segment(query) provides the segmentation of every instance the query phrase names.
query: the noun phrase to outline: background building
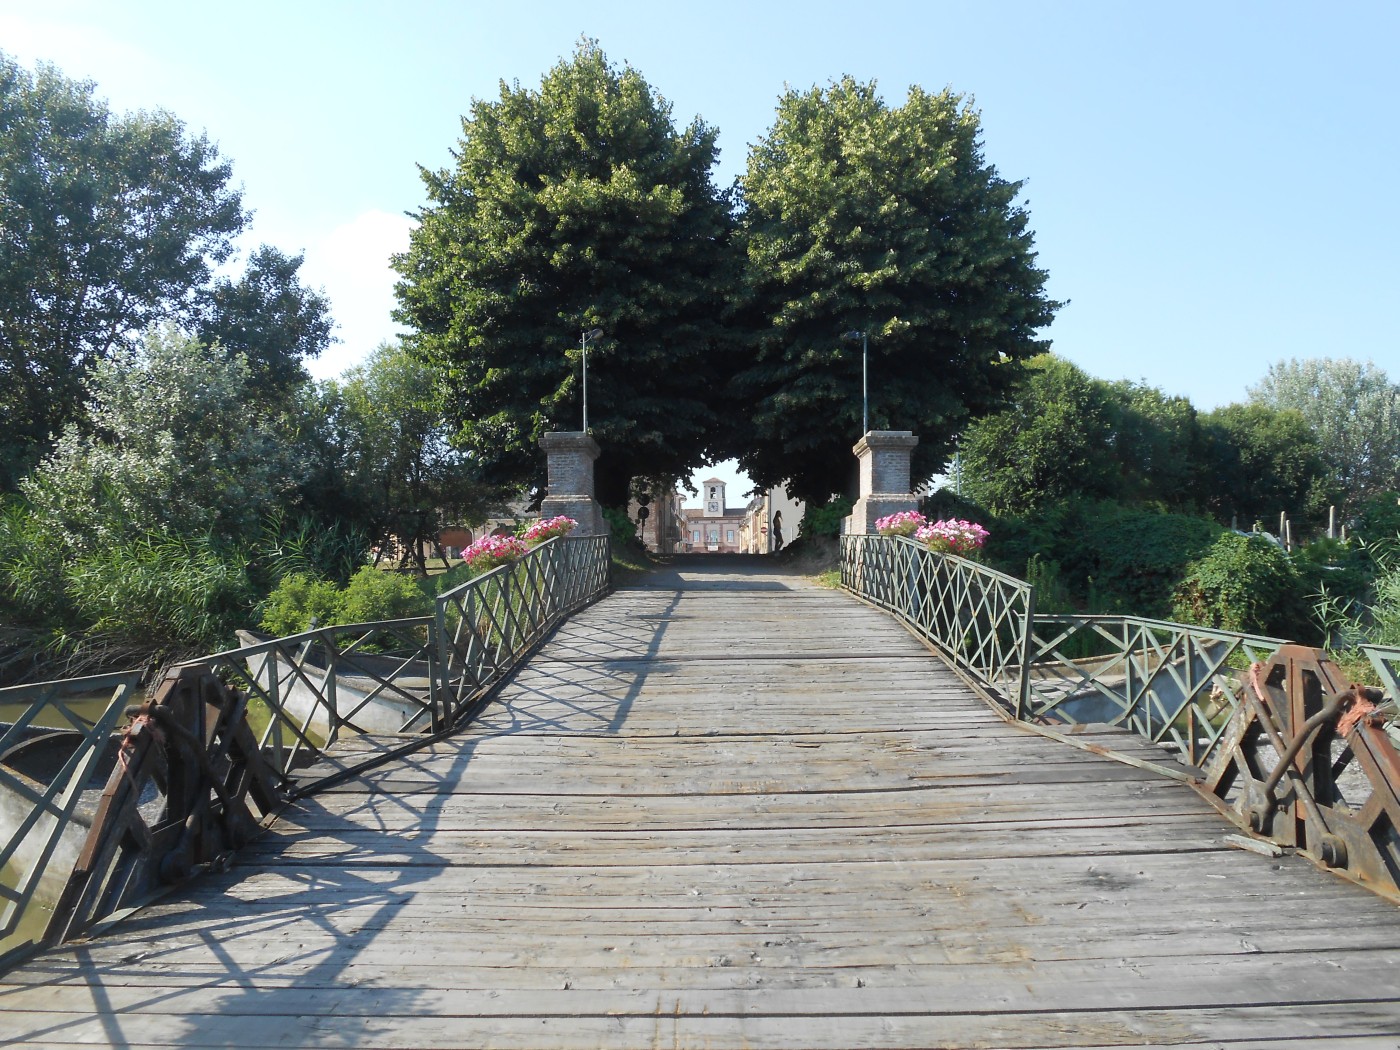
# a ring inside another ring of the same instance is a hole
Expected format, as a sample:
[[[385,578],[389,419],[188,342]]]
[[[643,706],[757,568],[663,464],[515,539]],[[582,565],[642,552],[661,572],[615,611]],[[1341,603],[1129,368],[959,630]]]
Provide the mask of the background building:
[[[747,515],[746,508],[726,507],[726,483],[717,477],[703,481],[701,487],[701,507],[682,510],[685,525],[685,550],[694,553],[738,553],[742,551],[740,537]]]
[[[663,555],[683,551],[687,525],[683,515],[683,496],[674,490],[651,493],[646,507],[648,514],[645,519],[641,518],[642,503],[636,499],[630,501],[628,511],[629,518],[635,523],[641,521],[641,526],[637,533],[642,543],[649,550]]]
[[[782,487],[776,486],[752,498],[746,509],[740,536],[742,550],[749,553],[762,554],[775,553],[794,540],[805,511],[804,502],[790,498]]]

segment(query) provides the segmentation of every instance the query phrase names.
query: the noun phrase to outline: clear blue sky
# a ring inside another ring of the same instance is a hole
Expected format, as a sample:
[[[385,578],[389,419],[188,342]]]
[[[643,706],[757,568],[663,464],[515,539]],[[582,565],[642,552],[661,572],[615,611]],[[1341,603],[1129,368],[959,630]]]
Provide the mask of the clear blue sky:
[[[720,130],[722,184],[742,172],[747,146],[765,132],[784,84],[803,89],[847,73],[876,81],[892,103],[913,83],[972,94],[982,114],[986,157],[1009,179],[1020,179],[1052,297],[1070,301],[1048,332],[1056,351],[1099,377],[1144,379],[1205,409],[1240,399],[1272,362],[1289,357],[1358,356],[1400,376],[1395,307],[1400,295],[1400,196],[1394,190],[1400,153],[1400,3],[879,2],[617,3],[329,2],[314,0],[204,4],[158,0],[0,0],[0,47],[25,64],[50,59],[71,76],[91,78],[116,109],[164,107],[220,143],[257,214],[249,241],[307,253],[305,276],[331,296],[342,342],[318,367],[333,375],[394,332],[387,254],[405,244],[410,212],[423,201],[416,165],[444,166],[472,98],[496,96],[500,79],[532,85],[585,34],[597,38],[614,63],[630,62],[673,104],[678,123],[699,115]]]

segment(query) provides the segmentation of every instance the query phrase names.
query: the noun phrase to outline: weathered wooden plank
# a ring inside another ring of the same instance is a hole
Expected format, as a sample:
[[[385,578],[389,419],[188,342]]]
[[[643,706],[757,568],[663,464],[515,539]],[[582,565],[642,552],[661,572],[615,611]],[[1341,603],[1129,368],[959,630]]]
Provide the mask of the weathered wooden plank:
[[[400,1010],[371,1017],[350,1012],[238,1017],[236,1033],[216,1016],[188,1015],[182,1019],[142,1014],[105,1015],[99,1020],[33,1012],[17,1012],[9,1017],[17,1030],[43,1032],[42,1040],[17,1040],[10,1045],[41,1047],[110,1045],[208,1047],[352,1046],[370,1048],[420,1047],[429,1050],[556,1048],[560,1050],[664,1046],[776,1050],[797,1045],[817,1050],[852,1048],[1021,1048],[1244,1043],[1293,1039],[1304,1045],[1313,1037],[1395,1037],[1396,999],[1367,1003],[1236,1006],[1173,1010],[1003,1013],[993,1016],[978,1014],[839,1015],[802,1024],[789,1017],[685,1016],[662,999],[647,1015],[536,1015],[498,1018],[418,1013],[408,993]]]

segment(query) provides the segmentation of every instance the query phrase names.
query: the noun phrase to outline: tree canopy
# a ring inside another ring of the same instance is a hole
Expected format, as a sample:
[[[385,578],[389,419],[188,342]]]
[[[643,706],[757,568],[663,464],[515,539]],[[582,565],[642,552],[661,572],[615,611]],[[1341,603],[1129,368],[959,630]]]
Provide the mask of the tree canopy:
[[[1251,402],[1277,409],[1289,409],[1299,412],[1314,431],[1335,484],[1339,504],[1350,512],[1381,491],[1400,490],[1400,383],[1392,382],[1383,370],[1370,361],[1363,363],[1350,358],[1329,359],[1317,358],[1300,361],[1295,359],[1273,364],[1259,384],[1249,390]]]
[[[1201,504],[1224,523],[1233,521],[1246,530],[1256,523],[1274,527],[1282,510],[1294,520],[1317,525],[1326,520],[1327,507],[1336,497],[1319,441],[1302,414],[1293,409],[1278,409],[1259,404],[1230,404],[1200,416],[1202,436],[1196,460]]]
[[[1009,408],[977,420],[966,429],[960,446],[965,490],[981,505],[998,514],[1033,514],[1072,499],[1109,500],[1126,504],[1149,504],[1175,511],[1209,514],[1222,524],[1276,521],[1281,510],[1297,521],[1318,525],[1324,518],[1333,489],[1317,438],[1299,412],[1256,405],[1229,405],[1201,415],[1184,398],[1172,397],[1147,384],[1097,380],[1062,358],[1048,354],[1032,362]]]
[[[91,365],[131,342],[149,323],[181,315],[193,307],[193,293],[232,252],[232,239],[246,224],[239,192],[230,186],[231,168],[207,137],[189,135],[178,119],[161,112],[114,116],[94,94],[93,84],[69,80],[47,65],[31,74],[0,54],[0,276],[0,412],[6,420],[5,437],[0,440],[0,488],[9,489],[40,456],[82,400],[81,384]]]
[[[230,166],[206,136],[189,134],[181,122],[166,112],[113,115],[90,83],[70,80],[48,65],[31,74],[0,53],[0,361],[0,411],[7,424],[0,442],[0,492],[14,490],[20,478],[44,456],[65,425],[80,418],[85,380],[96,364],[137,345],[148,325],[169,321],[247,361],[252,391],[269,407],[284,403],[307,377],[301,361],[319,355],[332,340],[328,301],[297,278],[302,259],[263,245],[250,254],[243,277],[215,276],[215,269],[233,258],[235,239],[248,223]]]
[[[674,126],[670,107],[632,67],[614,68],[594,41],[583,41],[571,59],[556,64],[536,90],[502,83],[499,100],[474,100],[450,169],[422,172],[429,199],[407,252],[398,258],[400,318],[414,329],[408,345],[443,382],[458,444],[472,453],[488,481],[522,486],[542,480],[538,438],[550,430],[577,430],[581,424],[581,332],[599,327],[604,335],[588,347],[589,427],[606,453],[599,462],[598,489],[604,502],[624,502],[628,479],[637,474],[683,476],[704,460],[711,438],[727,337],[722,318],[729,295],[729,208],[712,183],[716,132],[698,119],[681,131]]]
[[[1026,514],[1074,497],[1119,498],[1124,474],[1113,451],[1117,431],[1128,412],[1110,384],[1091,377],[1062,357],[1047,354],[1035,360],[1023,378],[1009,407],[966,426],[961,446],[963,486],[969,496],[995,514]]]
[[[742,184],[749,326],[754,332],[747,359],[729,384],[731,403],[744,408],[731,448],[759,487],[786,481],[792,494],[820,503],[855,477],[851,448],[861,433],[861,343],[842,334],[863,331],[869,346],[870,428],[914,430],[921,438],[912,463],[916,482],[942,468],[958,432],[972,419],[1003,404],[1020,372],[1020,363],[1048,347],[1037,335],[1060,306],[1044,295],[1046,272],[1037,268],[1027,212],[1015,202],[1022,184],[1004,180],[983,157],[978,114],[964,97],[945,90],[935,95],[913,86],[902,106],[887,106],[873,86],[846,77],[830,86],[782,95],[773,126],[751,151]]]
[[[319,356],[332,342],[332,322],[326,297],[302,284],[298,274],[304,256],[289,256],[266,244],[251,252],[243,276],[237,280],[222,276],[200,291],[194,328],[197,336],[207,344],[217,344],[230,354],[243,354],[248,364],[253,392],[271,407],[282,405],[309,376],[302,361]]]

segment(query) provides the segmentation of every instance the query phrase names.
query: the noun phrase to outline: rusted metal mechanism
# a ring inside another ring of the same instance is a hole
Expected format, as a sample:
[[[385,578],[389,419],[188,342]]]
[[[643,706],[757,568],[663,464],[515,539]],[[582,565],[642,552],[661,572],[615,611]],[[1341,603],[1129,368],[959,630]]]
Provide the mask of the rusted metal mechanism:
[[[54,911],[45,939],[50,942],[78,936],[102,919],[147,901],[163,888],[201,871],[226,867],[232,850],[248,841],[282,802],[280,779],[264,759],[246,720],[246,697],[196,667],[183,667],[170,670],[145,703],[127,710],[132,720],[119,746],[115,765],[100,799],[91,828],[72,875]]]
[[[1286,644],[1269,661],[1252,665],[1242,688],[1239,705],[1206,772],[1203,788],[1227,804],[1238,820],[1255,833],[1301,852],[1393,896],[1400,891],[1400,759],[1376,707],[1385,700],[1380,690],[1348,683],[1322,650]]]

